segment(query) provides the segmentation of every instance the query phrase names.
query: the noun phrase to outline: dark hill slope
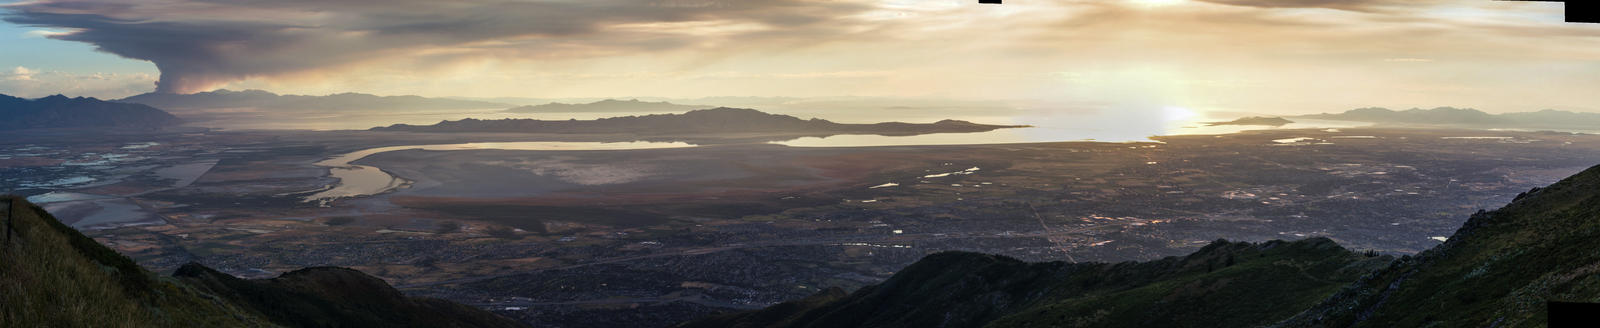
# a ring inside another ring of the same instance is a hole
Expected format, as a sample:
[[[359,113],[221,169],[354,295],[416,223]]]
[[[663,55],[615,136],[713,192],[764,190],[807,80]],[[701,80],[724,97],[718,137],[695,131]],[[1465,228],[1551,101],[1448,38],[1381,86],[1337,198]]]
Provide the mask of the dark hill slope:
[[[201,290],[256,311],[273,322],[287,326],[302,327],[523,327],[521,323],[483,310],[438,299],[407,297],[380,279],[350,269],[334,267],[313,267],[285,273],[276,278],[259,280],[244,280],[192,263],[179,268],[173,275]]]
[[[242,280],[196,264],[185,265],[172,277],[160,277],[146,271],[131,260],[56,220],[42,209],[16,197],[15,222],[17,233],[8,244],[0,227],[0,327],[318,327],[521,327],[525,325],[483,310],[441,300],[405,297],[380,279],[353,270],[338,268],[312,268],[286,273],[275,279]],[[0,208],[14,197],[0,197]]]
[[[100,244],[58,221],[42,209],[17,198],[12,225],[17,229],[9,243],[0,236],[0,327],[35,327],[45,325],[59,327],[248,327],[273,326],[269,322],[231,304],[217,302],[214,298],[168,278],[161,278],[143,270],[130,259]],[[0,197],[0,216],[5,215],[3,209],[11,197]]]
[[[376,131],[440,132],[506,132],[529,133],[609,134],[656,135],[680,135],[722,133],[808,134],[859,134],[908,135],[932,133],[980,132],[1021,126],[987,125],[955,120],[947,120],[926,124],[892,122],[869,124],[847,124],[818,119],[805,120],[793,116],[764,113],[758,110],[722,107],[690,111],[680,114],[660,114],[606,118],[594,120],[551,120],[517,119],[487,120],[468,119],[442,122],[426,126],[400,124],[370,129]]]
[[[1147,262],[1101,263],[1028,263],[1001,256],[959,252],[934,253],[899,272],[881,284],[863,288],[846,296],[821,294],[805,300],[777,305],[763,310],[712,317],[684,324],[680,327],[1046,327],[1057,326],[1114,327],[1230,327],[1269,324],[1289,317],[1392,259],[1385,256],[1369,256],[1351,252],[1326,239],[1318,238],[1292,242],[1273,241],[1259,244],[1218,241],[1190,255]]]
[[[1599,165],[1550,186],[1529,191],[1499,210],[1475,213],[1447,242],[1424,252],[1396,260],[1352,254],[1324,238],[1259,244],[1217,242],[1186,257],[1149,262],[1109,264],[1025,263],[1008,258],[968,253],[940,253],[925,258],[878,285],[863,288],[847,296],[825,295],[755,311],[712,317],[681,325],[687,327],[1243,327],[1269,325],[1280,327],[1542,327],[1547,325],[1546,301],[1600,302],[1600,226],[1600,169]]]
[[[111,128],[145,130],[177,125],[183,122],[169,113],[146,105],[102,101],[98,99],[81,97],[73,98],[57,95],[31,100],[8,96],[0,94],[0,131],[30,129],[69,128]]]
[[[1600,167],[1595,167],[1547,187],[1519,195],[1511,204],[1497,210],[1475,214],[1446,242],[1417,256],[1404,258],[1360,281],[1281,326],[1290,327],[1541,327],[1547,323],[1545,301],[1600,302],[1600,247]]]

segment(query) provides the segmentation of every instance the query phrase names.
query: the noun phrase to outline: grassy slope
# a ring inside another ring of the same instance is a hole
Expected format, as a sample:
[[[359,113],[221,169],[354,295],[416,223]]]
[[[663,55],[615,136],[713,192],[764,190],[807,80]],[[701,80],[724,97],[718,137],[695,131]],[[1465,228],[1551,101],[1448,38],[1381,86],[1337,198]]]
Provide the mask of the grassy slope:
[[[527,327],[523,323],[480,309],[439,299],[407,297],[382,280],[351,269],[332,267],[314,267],[289,272],[272,279],[252,280],[241,279],[192,263],[179,268],[175,275],[185,282],[236,304],[244,305],[276,323],[297,327]]]
[[[10,243],[0,243],[0,327],[250,327],[271,325],[237,308],[212,299],[185,286],[146,272],[130,259],[102,246],[75,230],[62,224],[39,207],[18,199],[13,223],[17,231]]]
[[[1600,302],[1600,167],[1595,167],[1545,188],[1526,193],[1510,204],[1498,210],[1476,214],[1445,243],[1413,257],[1404,258],[1386,269],[1376,272],[1302,314],[1282,324],[1286,327],[1542,327],[1547,321],[1544,302],[1548,300]]]
[[[1314,304],[1365,274],[1390,262],[1390,257],[1368,257],[1345,250],[1330,240],[1318,238],[1292,242],[1271,242],[1255,245],[1240,243],[1215,243],[1207,248],[1229,248],[1221,250],[1201,250],[1185,260],[1192,263],[1205,263],[1212,268],[1203,272],[1197,268],[1162,277],[1142,286],[1118,290],[1093,290],[1078,294],[1060,294],[1055,296],[1058,300],[1024,310],[991,323],[987,327],[1245,327],[1265,325],[1287,318]]]
[[[442,300],[406,297],[382,280],[354,270],[330,267],[307,268],[264,280],[244,280],[195,264],[184,265],[175,277],[157,277],[128,258],[65,225],[40,208],[18,198],[14,225],[19,235],[9,243],[0,242],[0,327],[269,327],[279,325],[299,327],[526,327],[522,323],[476,308]]]
[[[1600,302],[1600,169],[1599,165],[1545,188],[1532,190],[1501,209],[1475,214],[1445,243],[1420,254],[1390,261],[1388,257],[1361,258],[1324,239],[1259,244],[1215,243],[1187,257],[1139,263],[1099,264],[1025,263],[1002,257],[965,253],[932,254],[883,283],[822,304],[802,302],[790,304],[780,312],[718,316],[689,323],[683,327],[727,326],[826,327],[878,326],[1009,327],[1047,326],[1052,327],[1241,327],[1271,324],[1281,327],[1541,327],[1547,324],[1545,301]],[[1235,265],[1216,266],[1231,257]],[[1273,320],[1293,315],[1280,323]]]
[[[1389,257],[1368,257],[1345,250],[1326,238],[1292,242],[1238,243],[1219,241],[1191,255],[1147,262],[1103,263],[1027,263],[999,256],[949,251],[928,256],[882,283],[827,302],[803,301],[752,312],[708,318],[685,324],[681,327],[1009,327],[1052,326],[1056,327],[1249,326],[1271,323],[1296,314],[1364,274],[1391,261]]]

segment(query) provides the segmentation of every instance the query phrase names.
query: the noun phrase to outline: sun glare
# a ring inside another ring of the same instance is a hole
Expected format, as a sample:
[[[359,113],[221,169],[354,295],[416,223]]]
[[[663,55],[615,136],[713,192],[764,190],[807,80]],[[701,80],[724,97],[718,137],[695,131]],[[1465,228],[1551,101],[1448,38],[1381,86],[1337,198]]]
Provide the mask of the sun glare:
[[[1193,110],[1182,107],[1171,106],[1163,108],[1164,118],[1168,121],[1185,121],[1196,118],[1200,115]]]

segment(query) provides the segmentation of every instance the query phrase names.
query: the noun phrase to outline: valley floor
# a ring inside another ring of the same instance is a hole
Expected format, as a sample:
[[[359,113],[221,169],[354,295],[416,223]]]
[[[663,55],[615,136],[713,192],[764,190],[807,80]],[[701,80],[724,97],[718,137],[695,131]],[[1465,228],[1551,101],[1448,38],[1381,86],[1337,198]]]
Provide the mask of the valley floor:
[[[410,150],[382,153],[354,162],[376,167],[412,182],[396,192],[332,201],[326,208],[303,200],[304,194],[335,183],[316,162],[337,154],[383,146],[491,141],[572,140],[560,136],[250,131],[128,136],[12,136],[0,148],[0,185],[30,196],[69,223],[153,270],[168,272],[191,260],[243,277],[266,277],[307,266],[333,265],[355,268],[382,278],[414,295],[439,297],[483,307],[530,323],[568,327],[677,322],[709,314],[764,306],[809,295],[832,286],[852,289],[880,281],[927,254],[949,250],[1002,254],[1025,260],[1124,261],[1187,254],[1219,238],[1246,242],[1324,236],[1352,249],[1407,255],[1437,245],[1477,209],[1497,207],[1528,188],[1545,185],[1600,162],[1600,136],[1557,133],[1451,130],[1347,129],[1262,131],[1213,136],[1174,136],[1141,143],[1077,142],[991,145],[810,148],[743,143],[678,149],[611,151]]]

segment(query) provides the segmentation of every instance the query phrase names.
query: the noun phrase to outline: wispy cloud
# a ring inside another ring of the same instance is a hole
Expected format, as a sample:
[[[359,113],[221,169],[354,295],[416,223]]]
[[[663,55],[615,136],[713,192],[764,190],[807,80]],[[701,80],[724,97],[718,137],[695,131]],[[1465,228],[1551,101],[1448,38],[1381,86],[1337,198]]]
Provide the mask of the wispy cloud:
[[[1438,0],[1197,0],[1207,2],[1230,5],[1241,6],[1275,8],[1318,8],[1357,11],[1370,11],[1401,8],[1420,8],[1447,2]]]
[[[787,37],[820,38],[846,32],[837,17],[846,17],[868,8],[856,3],[785,0],[700,1],[676,0],[639,1],[629,0],[549,1],[537,2],[490,0],[443,1],[301,0],[277,1],[222,0],[157,0],[133,2],[108,0],[46,0],[8,5],[5,21],[32,26],[72,29],[51,38],[90,43],[111,54],[153,62],[161,72],[158,92],[196,92],[218,84],[254,77],[268,77],[398,56],[428,56],[434,62],[485,56],[551,58],[603,55],[688,47],[706,43],[770,42]]]
[[[22,66],[15,66],[10,72],[10,74],[5,75],[6,80],[25,81],[32,80],[33,76],[36,72],[35,71]]]
[[[1029,0],[995,6],[957,0],[285,0],[37,0],[0,7],[6,21],[64,33],[48,37],[91,44],[108,53],[153,62],[160,71],[161,92],[194,92],[224,85],[311,94],[353,91],[395,94],[495,96],[564,96],[857,95],[1049,98],[1108,103],[1160,101],[1191,106],[1214,105],[1245,110],[1324,111],[1377,104],[1427,107],[1447,104],[1488,108],[1522,106],[1533,98],[1553,105],[1594,103],[1587,89],[1598,87],[1600,26],[1562,23],[1560,4],[1472,0]]]
[[[45,29],[37,29],[35,30],[30,30],[23,33],[23,37],[38,38],[47,38],[55,36],[62,35],[69,33],[70,32]]]
[[[81,95],[88,95],[106,97],[123,97],[146,92],[155,80],[155,77],[147,74],[128,74],[100,73],[78,74],[34,69],[26,67],[18,66],[4,71],[0,71],[0,93],[22,97],[40,97],[54,94]]]

